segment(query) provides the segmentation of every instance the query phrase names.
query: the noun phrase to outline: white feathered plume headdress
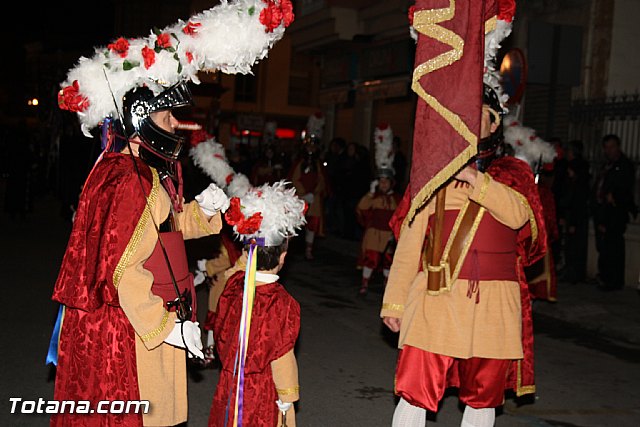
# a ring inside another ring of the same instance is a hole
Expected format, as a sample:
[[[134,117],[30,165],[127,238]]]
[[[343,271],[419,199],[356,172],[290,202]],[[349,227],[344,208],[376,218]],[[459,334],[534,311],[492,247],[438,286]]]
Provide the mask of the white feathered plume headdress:
[[[320,140],[322,139],[325,122],[325,117],[321,112],[317,112],[309,116],[307,123],[306,130],[306,136],[312,136]]]
[[[217,186],[221,188],[227,195],[231,197],[235,196],[240,197],[244,196],[252,187],[248,179],[244,174],[236,173],[229,163],[225,153],[225,148],[215,140],[215,137],[204,132],[198,132],[193,134],[191,139],[193,146],[189,149],[189,154],[192,159],[193,163],[209,176]]]
[[[537,136],[535,130],[524,126],[512,116],[509,115],[504,118],[504,135],[505,143],[509,144],[514,150],[514,156],[527,162],[534,172],[542,165],[553,162],[557,154],[554,146],[550,143]]]
[[[377,174],[380,176],[385,176],[390,178],[394,176],[395,172],[393,168],[394,155],[393,148],[393,132],[391,127],[387,124],[384,123],[377,126],[374,132],[375,162],[377,170]]]
[[[296,231],[306,224],[305,215],[308,205],[296,195],[295,188],[283,180],[272,184],[265,184],[259,187],[254,187],[241,197],[232,197],[229,208],[225,213],[226,222],[232,226],[236,236],[244,241],[255,239],[258,244],[264,246],[276,246],[282,244],[285,239],[297,235]]]
[[[117,118],[123,96],[134,87],[146,85],[156,94],[180,80],[189,80],[199,84],[198,71],[219,71],[226,73],[251,73],[251,67],[258,61],[266,57],[270,48],[283,36],[285,29],[294,19],[291,0],[222,0],[219,5],[193,16],[186,22],[182,21],[160,30],[154,29],[148,37],[132,39],[120,38],[105,46],[97,48],[91,58],[82,57],[76,66],[70,70],[58,96],[59,107],[78,113],[83,132],[89,136],[89,131],[107,117]]]

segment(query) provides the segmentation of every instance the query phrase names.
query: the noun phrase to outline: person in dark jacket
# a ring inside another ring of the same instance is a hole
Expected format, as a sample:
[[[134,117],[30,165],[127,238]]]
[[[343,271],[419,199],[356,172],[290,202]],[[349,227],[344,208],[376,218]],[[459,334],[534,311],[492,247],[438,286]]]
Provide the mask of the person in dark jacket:
[[[624,233],[631,216],[637,216],[637,208],[634,199],[635,167],[622,151],[619,137],[613,133],[603,137],[602,146],[606,161],[597,178],[593,193],[593,202],[594,210],[593,215],[596,237],[596,246],[598,253],[598,267],[599,289],[604,290],[618,290],[624,288],[625,264],[625,246]]]

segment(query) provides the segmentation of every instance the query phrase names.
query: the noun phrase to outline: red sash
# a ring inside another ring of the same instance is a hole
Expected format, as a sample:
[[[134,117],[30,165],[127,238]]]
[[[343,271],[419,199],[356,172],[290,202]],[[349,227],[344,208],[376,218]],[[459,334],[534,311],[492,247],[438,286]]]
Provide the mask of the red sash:
[[[173,231],[169,232],[161,232],[160,235],[169,259],[174,276],[181,294],[187,289],[191,296],[192,312],[191,320],[196,321],[196,299],[195,288],[192,274],[189,270],[183,236],[180,231]],[[165,302],[165,307],[170,311],[175,311],[175,307],[168,307],[166,302],[171,302],[177,298],[171,275],[159,241],[158,241],[151,256],[144,264],[144,268],[150,271],[154,277],[154,282],[151,289],[152,293],[162,298]]]

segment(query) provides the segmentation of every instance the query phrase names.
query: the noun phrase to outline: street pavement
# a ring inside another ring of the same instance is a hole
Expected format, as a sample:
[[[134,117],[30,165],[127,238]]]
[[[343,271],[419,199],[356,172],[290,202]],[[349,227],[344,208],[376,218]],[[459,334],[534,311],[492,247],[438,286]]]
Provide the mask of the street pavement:
[[[390,426],[394,407],[393,383],[397,337],[383,327],[378,316],[382,295],[381,278],[376,277],[366,298],[357,297],[358,271],[354,268],[359,243],[328,236],[317,241],[316,261],[304,261],[299,239],[293,243],[281,278],[290,293],[300,302],[302,317],[301,331],[296,350],[300,370],[301,400],[297,405],[298,426]],[[520,400],[508,395],[505,405],[497,411],[496,426],[640,426],[640,325],[640,299],[634,283],[617,292],[600,292],[593,285],[560,283],[557,303],[535,302],[534,313],[537,395]],[[49,299],[67,241],[70,225],[61,218],[59,205],[53,196],[47,195],[35,202],[34,212],[23,220],[12,220],[1,213],[2,241],[0,248],[0,272],[3,279],[4,303],[0,315],[4,327],[1,332],[3,380],[0,401],[0,426],[47,426],[46,415],[10,413],[9,397],[20,397],[25,400],[52,399],[55,370],[44,363],[57,306]],[[205,427],[218,375],[217,369],[197,369],[191,366],[189,373],[189,427]],[[445,398],[438,414],[428,414],[428,425],[458,426],[462,411],[453,391]],[[210,240],[202,239],[187,244],[192,265],[207,253]],[[198,289],[199,307],[206,307],[206,288]]]

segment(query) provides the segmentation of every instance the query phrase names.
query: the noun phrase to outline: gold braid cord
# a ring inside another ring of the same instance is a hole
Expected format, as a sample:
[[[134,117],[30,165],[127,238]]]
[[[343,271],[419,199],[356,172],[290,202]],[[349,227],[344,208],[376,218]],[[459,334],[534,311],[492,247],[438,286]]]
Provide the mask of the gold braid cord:
[[[459,115],[446,108],[437,98],[427,92],[420,83],[420,79],[425,75],[449,66],[461,59],[464,52],[464,41],[462,37],[454,32],[441,26],[442,22],[449,21],[455,17],[455,0],[450,0],[448,7],[428,10],[417,10],[414,15],[414,28],[421,34],[452,47],[449,51],[445,52],[418,65],[414,70],[412,81],[412,90],[433,109],[470,144],[429,181],[422,188],[413,199],[408,213],[404,220],[403,227],[409,224],[415,214],[442,184],[443,184],[475,155],[478,137],[468,127]],[[485,22],[485,34],[495,28],[496,17],[492,17]]]

